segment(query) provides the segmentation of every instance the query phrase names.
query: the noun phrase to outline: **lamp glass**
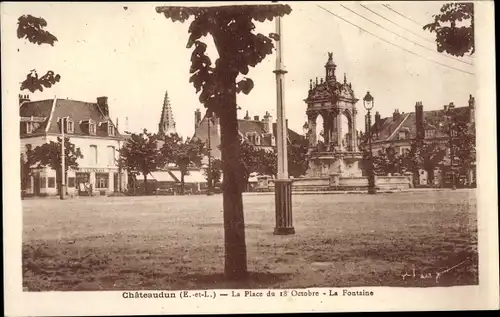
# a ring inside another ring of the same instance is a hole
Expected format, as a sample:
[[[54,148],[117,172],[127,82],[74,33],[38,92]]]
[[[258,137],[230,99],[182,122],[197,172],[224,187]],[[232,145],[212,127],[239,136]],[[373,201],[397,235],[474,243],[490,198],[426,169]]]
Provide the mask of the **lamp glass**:
[[[373,108],[374,104],[374,99],[368,91],[367,93],[363,99],[364,106],[366,110],[371,110]]]

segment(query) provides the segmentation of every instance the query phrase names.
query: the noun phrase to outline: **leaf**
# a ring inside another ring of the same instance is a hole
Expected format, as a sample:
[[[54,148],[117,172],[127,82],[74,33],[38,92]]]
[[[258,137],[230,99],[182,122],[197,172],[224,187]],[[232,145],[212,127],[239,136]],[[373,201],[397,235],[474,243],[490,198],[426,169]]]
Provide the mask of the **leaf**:
[[[254,85],[253,81],[249,78],[245,78],[237,83],[237,93],[242,92],[245,94],[249,94],[252,89],[253,89]]]
[[[18,18],[17,37],[20,39],[25,38],[30,42],[34,44],[40,45],[45,44],[50,44],[52,47],[57,40],[57,39],[54,35],[43,29],[48,25],[45,19],[37,17],[30,15],[23,15]]]

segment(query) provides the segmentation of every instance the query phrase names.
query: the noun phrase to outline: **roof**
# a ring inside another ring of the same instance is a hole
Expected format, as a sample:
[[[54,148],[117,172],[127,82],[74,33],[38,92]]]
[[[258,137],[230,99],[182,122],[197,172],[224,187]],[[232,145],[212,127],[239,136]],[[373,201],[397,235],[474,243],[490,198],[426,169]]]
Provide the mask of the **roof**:
[[[415,139],[417,136],[417,121],[415,112],[409,113],[402,113],[395,117],[380,118],[380,127],[378,132],[378,136],[375,140],[375,142],[385,142],[398,140],[398,134],[403,131],[407,132],[405,139]],[[439,129],[439,125],[443,120],[443,119],[446,114],[444,109],[438,110],[423,111],[424,130],[435,130],[434,138],[446,137],[447,135]],[[469,107],[457,107],[450,110],[457,116],[468,119],[469,115]],[[371,128],[375,136],[376,134],[376,128],[374,123]]]
[[[55,103],[53,98],[48,100],[32,101],[24,102],[19,109],[21,117],[29,117],[34,116],[47,118],[30,134],[48,133],[59,134],[60,130],[57,119],[63,117],[69,117],[74,123],[74,132],[70,135],[90,135],[85,129],[85,122],[90,119],[96,123],[96,132],[95,136],[101,137],[121,138],[120,133],[116,130],[114,137],[108,136],[106,125],[99,124],[102,123],[109,123],[116,127],[112,121],[102,113],[97,103],[93,103],[66,99],[56,99]]]
[[[238,119],[238,125],[239,131],[242,136],[245,136],[249,133],[256,132],[260,137],[260,142],[259,147],[272,147],[272,136],[277,136],[277,123],[272,124],[273,135],[266,133],[264,121],[242,119]],[[220,144],[220,135],[219,128],[212,124],[210,128],[210,146],[212,150],[212,156],[219,159],[221,156],[219,148]],[[196,137],[205,142],[208,143],[208,130],[207,118],[205,117],[197,126],[193,137]],[[290,129],[288,129],[288,137],[290,142],[302,142],[305,138],[301,135]]]
[[[201,170],[189,170],[188,174],[184,176],[184,183],[188,184],[189,183],[203,183],[207,182],[207,180],[205,176]],[[170,171],[175,178],[180,182],[181,178],[181,171],[179,170],[170,170]]]

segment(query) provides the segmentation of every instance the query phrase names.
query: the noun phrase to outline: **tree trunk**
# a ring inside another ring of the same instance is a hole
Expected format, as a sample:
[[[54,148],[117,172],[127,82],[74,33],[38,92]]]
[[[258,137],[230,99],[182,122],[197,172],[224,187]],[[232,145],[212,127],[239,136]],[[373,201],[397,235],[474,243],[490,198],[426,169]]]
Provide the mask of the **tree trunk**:
[[[228,280],[240,280],[244,279],[248,276],[244,218],[242,198],[242,190],[245,186],[240,161],[240,147],[238,135],[238,126],[236,104],[236,93],[226,93],[225,104],[221,105],[220,117],[221,135],[221,147],[223,178],[223,207],[225,250],[225,275]]]
[[[148,188],[147,177],[147,173],[143,173],[144,181],[144,192],[146,196],[148,193]]]
[[[181,195],[184,195],[184,191],[185,187],[184,178],[185,174],[184,170],[181,169]]]

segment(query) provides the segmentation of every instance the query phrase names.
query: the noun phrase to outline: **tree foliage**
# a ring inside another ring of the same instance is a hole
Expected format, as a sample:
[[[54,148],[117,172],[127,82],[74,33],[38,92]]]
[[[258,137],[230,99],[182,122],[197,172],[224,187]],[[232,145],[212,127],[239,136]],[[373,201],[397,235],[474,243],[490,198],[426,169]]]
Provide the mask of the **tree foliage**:
[[[181,194],[184,194],[184,177],[189,174],[189,167],[201,167],[202,159],[207,152],[204,142],[196,138],[188,138],[185,140],[176,133],[174,133],[164,137],[164,143],[161,149],[161,155],[163,156],[167,163],[173,163],[180,169],[181,175]]]
[[[33,171],[32,167],[35,163],[33,155],[33,150],[29,149],[24,153],[20,153],[20,168],[21,190],[25,190],[28,188],[28,184]]]
[[[120,155],[120,163],[123,168],[127,169],[130,173],[135,175],[142,174],[144,178],[144,189],[147,194],[148,188],[147,175],[152,172],[155,171],[164,166],[165,160],[161,153],[160,149],[158,147],[158,135],[151,133],[144,129],[142,133],[136,134],[132,134],[130,138],[119,151]]]
[[[439,14],[433,15],[434,21],[424,26],[423,29],[436,34],[437,52],[444,52],[456,56],[463,56],[467,53],[474,54],[475,50],[474,37],[474,3],[459,3],[447,3],[442,6]]]
[[[434,170],[442,164],[446,156],[446,146],[435,141],[415,140],[411,142],[411,150],[403,154],[401,158],[404,169],[413,173],[416,182],[419,169],[424,169],[427,173],[427,179],[429,184],[432,184],[434,177]]]
[[[33,151],[28,154],[28,160],[30,167],[34,166],[35,168],[48,167],[56,171],[56,180],[59,185],[63,178],[61,171],[62,159],[61,155],[62,139],[58,136],[57,142],[51,141],[35,148]],[[65,166],[65,172],[64,179],[66,179],[67,172],[69,169],[78,170],[78,160],[83,158],[80,148],[76,147],[70,140],[69,138],[65,137],[64,142]]]
[[[193,19],[189,26],[187,47],[192,49],[191,59],[190,80],[199,95],[199,100],[208,109],[209,113],[214,113],[220,118],[221,134],[221,147],[223,174],[223,208],[225,243],[225,274],[228,279],[233,280],[247,278],[245,231],[241,182],[244,176],[240,158],[240,143],[238,139],[238,130],[236,94],[242,92],[248,95],[255,84],[247,75],[250,67],[254,67],[272,52],[274,45],[270,37],[255,32],[255,21],[263,22],[290,13],[292,9],[287,5],[233,5],[231,6],[203,7],[157,7],[156,11],[163,14],[168,20],[183,22],[192,17]],[[203,38],[211,34],[218,56],[214,63],[206,53],[207,45]],[[239,75],[246,76],[237,82]]]
[[[44,19],[39,17],[35,17],[31,15],[23,15],[18,18],[17,37],[20,39],[25,39],[32,43],[37,45],[48,44],[53,47],[58,38],[44,28],[47,27],[47,21]],[[45,75],[39,76],[36,70],[32,69],[26,76],[26,79],[21,83],[20,90],[28,90],[33,93],[36,91],[43,91],[44,87],[48,88],[52,87],[55,83],[60,81],[61,76],[53,71],[51,70],[47,71]]]
[[[221,183],[222,173],[222,163],[220,159],[217,159],[213,157],[211,157],[210,171],[208,165],[204,170],[204,174],[210,186],[217,186]]]

